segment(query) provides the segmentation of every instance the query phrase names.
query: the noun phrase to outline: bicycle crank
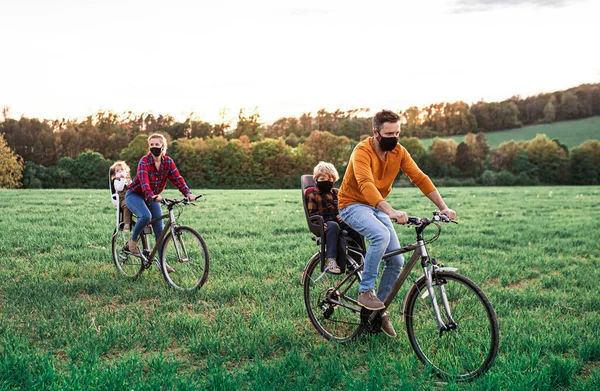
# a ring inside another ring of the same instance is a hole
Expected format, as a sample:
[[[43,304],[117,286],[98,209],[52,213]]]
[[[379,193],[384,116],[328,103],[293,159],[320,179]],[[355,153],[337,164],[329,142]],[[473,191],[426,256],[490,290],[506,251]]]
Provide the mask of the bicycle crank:
[[[367,332],[372,333],[377,333],[381,331],[381,311],[379,311],[373,319],[370,319],[371,315],[373,311],[363,308],[362,307],[360,316],[361,318],[361,323],[363,327]]]

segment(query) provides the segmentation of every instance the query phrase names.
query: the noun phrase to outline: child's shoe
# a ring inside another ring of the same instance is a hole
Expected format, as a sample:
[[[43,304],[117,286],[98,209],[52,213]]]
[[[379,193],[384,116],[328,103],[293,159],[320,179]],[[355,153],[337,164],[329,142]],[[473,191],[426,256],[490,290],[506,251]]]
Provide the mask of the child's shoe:
[[[340,274],[341,270],[339,266],[338,266],[335,258],[327,258],[325,261],[325,271],[331,274]]]

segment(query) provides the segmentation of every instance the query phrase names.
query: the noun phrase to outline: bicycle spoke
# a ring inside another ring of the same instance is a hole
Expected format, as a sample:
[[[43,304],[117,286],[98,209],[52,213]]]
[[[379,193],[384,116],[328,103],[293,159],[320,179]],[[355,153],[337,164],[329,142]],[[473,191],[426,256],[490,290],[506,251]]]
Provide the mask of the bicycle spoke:
[[[347,274],[334,275],[320,271],[320,259],[317,253],[307,268],[307,275],[304,281],[304,288],[305,304],[312,323],[325,338],[336,341],[343,342],[356,337],[362,330],[360,322],[360,308],[355,302],[358,295],[358,284],[355,284],[357,278],[355,274],[346,280]]]
[[[130,253],[127,249],[127,244],[131,236],[131,232],[125,232],[119,230],[115,233],[113,233],[112,244],[112,252],[113,262],[120,273],[126,277],[133,279],[135,279],[140,275],[143,270],[142,259]],[[140,245],[144,245],[147,237],[143,236],[140,241]]]
[[[163,273],[168,283],[175,288],[182,290],[193,290],[197,289],[203,285],[208,274],[209,258],[208,251],[202,237],[192,229],[188,227],[177,227],[175,236],[170,234],[166,239],[163,250],[163,269],[165,269],[167,264],[176,270],[170,273],[165,270]]]
[[[460,380],[466,380],[479,375],[489,368],[497,353],[498,336],[497,323],[493,310],[479,288],[467,279],[461,276],[449,273],[440,273],[440,281],[444,286],[452,317],[456,323],[456,328],[440,331],[435,316],[429,295],[421,295],[425,287],[423,282],[410,298],[407,310],[407,330],[411,344],[422,361],[430,365],[442,375]],[[435,289],[437,301],[440,307],[440,314],[446,323],[450,324],[441,301],[439,290]]]

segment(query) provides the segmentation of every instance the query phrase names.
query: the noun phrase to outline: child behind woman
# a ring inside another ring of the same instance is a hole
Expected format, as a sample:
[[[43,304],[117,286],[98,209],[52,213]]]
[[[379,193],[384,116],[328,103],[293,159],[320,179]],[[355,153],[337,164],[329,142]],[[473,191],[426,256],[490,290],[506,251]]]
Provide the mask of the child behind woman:
[[[118,202],[114,206],[121,206],[123,213],[123,232],[131,232],[131,221],[132,213],[127,207],[125,201],[125,196],[127,189],[127,185],[131,180],[129,166],[123,161],[116,161],[110,168],[110,175],[115,189],[118,193]]]

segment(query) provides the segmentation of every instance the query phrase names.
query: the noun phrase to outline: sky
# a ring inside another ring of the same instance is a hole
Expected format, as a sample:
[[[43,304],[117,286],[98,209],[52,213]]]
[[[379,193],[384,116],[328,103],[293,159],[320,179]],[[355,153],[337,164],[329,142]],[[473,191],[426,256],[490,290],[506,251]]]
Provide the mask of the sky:
[[[517,94],[525,97],[600,81],[600,3],[596,0],[423,0],[398,1],[312,0],[211,0],[171,1],[137,0],[0,0],[0,107],[9,106],[12,117],[79,118],[101,111],[168,114],[182,120],[192,111],[200,119],[217,124],[223,114],[233,120],[242,108],[248,113],[256,110],[266,124],[282,117],[299,117],[302,113],[326,110],[363,108],[399,110],[441,102],[501,101]]]

